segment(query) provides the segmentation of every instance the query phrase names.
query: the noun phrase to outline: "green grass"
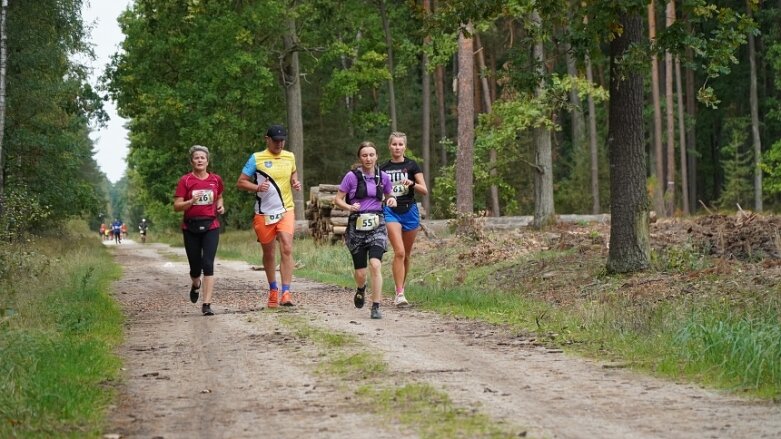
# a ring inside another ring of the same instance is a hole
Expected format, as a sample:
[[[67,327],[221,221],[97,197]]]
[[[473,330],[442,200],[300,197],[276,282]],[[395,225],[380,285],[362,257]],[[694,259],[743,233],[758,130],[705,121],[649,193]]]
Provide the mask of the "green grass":
[[[114,394],[110,383],[117,378],[121,361],[112,353],[121,340],[122,317],[118,306],[107,294],[109,283],[120,276],[120,272],[101,243],[82,225],[75,223],[68,228],[77,230],[69,236],[46,239],[0,251],[12,251],[34,256],[18,265],[19,273],[12,285],[6,280],[0,280],[0,289],[6,310],[13,310],[0,319],[0,396],[0,437],[99,437],[107,405],[111,403]],[[32,272],[24,270],[26,265],[40,267]]]
[[[473,266],[460,260],[461,255],[470,251],[468,246],[447,244],[427,253],[415,252],[407,287],[408,298],[419,308],[509,326],[520,333],[535,332],[539,338],[590,357],[623,362],[642,370],[676,379],[683,379],[764,398],[778,398],[781,394],[781,316],[781,304],[778,299],[768,302],[767,294],[755,297],[733,283],[730,291],[722,291],[727,282],[713,275],[700,281],[712,284],[713,291],[692,297],[684,296],[662,300],[636,301],[621,294],[622,285],[633,280],[633,276],[605,276],[603,260],[584,261],[573,251],[549,251],[501,260],[494,264]],[[352,262],[344,245],[317,245],[310,239],[295,239],[294,258],[301,267],[295,270],[296,276],[345,287],[353,287]],[[652,275],[658,277],[679,275],[709,267],[709,260],[687,245],[653,254]],[[545,301],[544,288],[553,288],[539,277],[545,270],[571,270],[580,274],[579,283],[592,286],[593,292],[582,286],[579,291],[587,298],[561,304]],[[251,232],[229,232],[222,235],[219,255],[260,263],[260,250]],[[390,249],[383,262],[384,292],[390,296],[394,287],[389,265],[393,253]],[[733,300],[722,300],[726,294],[740,297],[738,307]],[[509,281],[501,276],[511,273]]]
[[[413,429],[423,438],[431,439],[470,438],[510,438],[519,437],[518,432],[511,432],[512,426],[500,424],[481,413],[467,410],[454,404],[445,392],[440,391],[425,383],[412,383],[396,388],[379,388],[372,386],[362,386],[357,393],[366,400],[373,410],[392,420],[396,420]]]
[[[446,393],[428,384],[411,382],[406,383],[403,375],[389,377],[387,362],[375,351],[370,352],[353,336],[316,327],[299,317],[283,317],[279,321],[292,330],[296,337],[313,343],[320,351],[318,355],[322,360],[316,370],[337,379],[360,398],[361,405],[392,422],[398,422],[413,430],[422,438],[447,439],[456,437],[469,438],[507,438],[518,437],[517,427],[497,422],[477,410],[461,407],[451,401]]]

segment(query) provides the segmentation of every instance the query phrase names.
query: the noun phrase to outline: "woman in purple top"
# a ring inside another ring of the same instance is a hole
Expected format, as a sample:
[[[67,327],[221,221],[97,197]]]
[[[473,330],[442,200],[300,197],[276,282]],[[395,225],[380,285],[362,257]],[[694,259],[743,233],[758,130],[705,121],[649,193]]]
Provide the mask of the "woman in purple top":
[[[392,195],[393,187],[389,176],[377,168],[377,147],[371,142],[365,141],[360,144],[357,154],[360,165],[346,174],[341,183],[334,202],[335,206],[350,212],[345,238],[346,245],[352,256],[354,267],[354,274],[357,290],[354,296],[354,303],[357,308],[363,308],[367,284],[367,265],[371,275],[371,294],[372,306],[370,316],[373,320],[382,318],[379,308],[382,294],[382,280],[381,267],[382,259],[387,247],[387,234],[383,211],[383,202],[390,207],[396,207],[396,199]]]

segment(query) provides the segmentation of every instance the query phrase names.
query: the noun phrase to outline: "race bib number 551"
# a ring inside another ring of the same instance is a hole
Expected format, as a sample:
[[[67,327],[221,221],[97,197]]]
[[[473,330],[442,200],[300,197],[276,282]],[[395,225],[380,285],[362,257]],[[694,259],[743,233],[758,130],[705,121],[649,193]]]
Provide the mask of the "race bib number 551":
[[[356,230],[361,231],[371,231],[376,229],[379,225],[379,215],[373,214],[363,213],[358,216],[356,220]]]

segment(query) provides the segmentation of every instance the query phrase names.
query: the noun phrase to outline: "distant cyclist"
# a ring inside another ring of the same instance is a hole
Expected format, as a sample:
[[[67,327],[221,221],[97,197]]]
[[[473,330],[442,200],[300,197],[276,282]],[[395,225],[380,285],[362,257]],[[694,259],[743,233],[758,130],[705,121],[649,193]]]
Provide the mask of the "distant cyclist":
[[[145,218],[143,218],[139,224],[138,226],[140,238],[142,243],[145,243],[146,238],[149,224]]]

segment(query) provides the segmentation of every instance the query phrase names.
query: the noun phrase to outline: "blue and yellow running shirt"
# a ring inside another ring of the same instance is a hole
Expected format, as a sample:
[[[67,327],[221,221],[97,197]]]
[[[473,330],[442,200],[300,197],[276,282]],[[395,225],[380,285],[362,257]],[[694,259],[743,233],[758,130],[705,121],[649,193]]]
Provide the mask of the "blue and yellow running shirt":
[[[253,179],[255,183],[259,184],[268,179],[271,186],[267,192],[256,192],[255,212],[259,214],[270,215],[281,213],[293,209],[294,205],[291,183],[291,176],[296,170],[294,153],[283,150],[277,156],[266,150],[252,154],[242,169],[242,173]]]

